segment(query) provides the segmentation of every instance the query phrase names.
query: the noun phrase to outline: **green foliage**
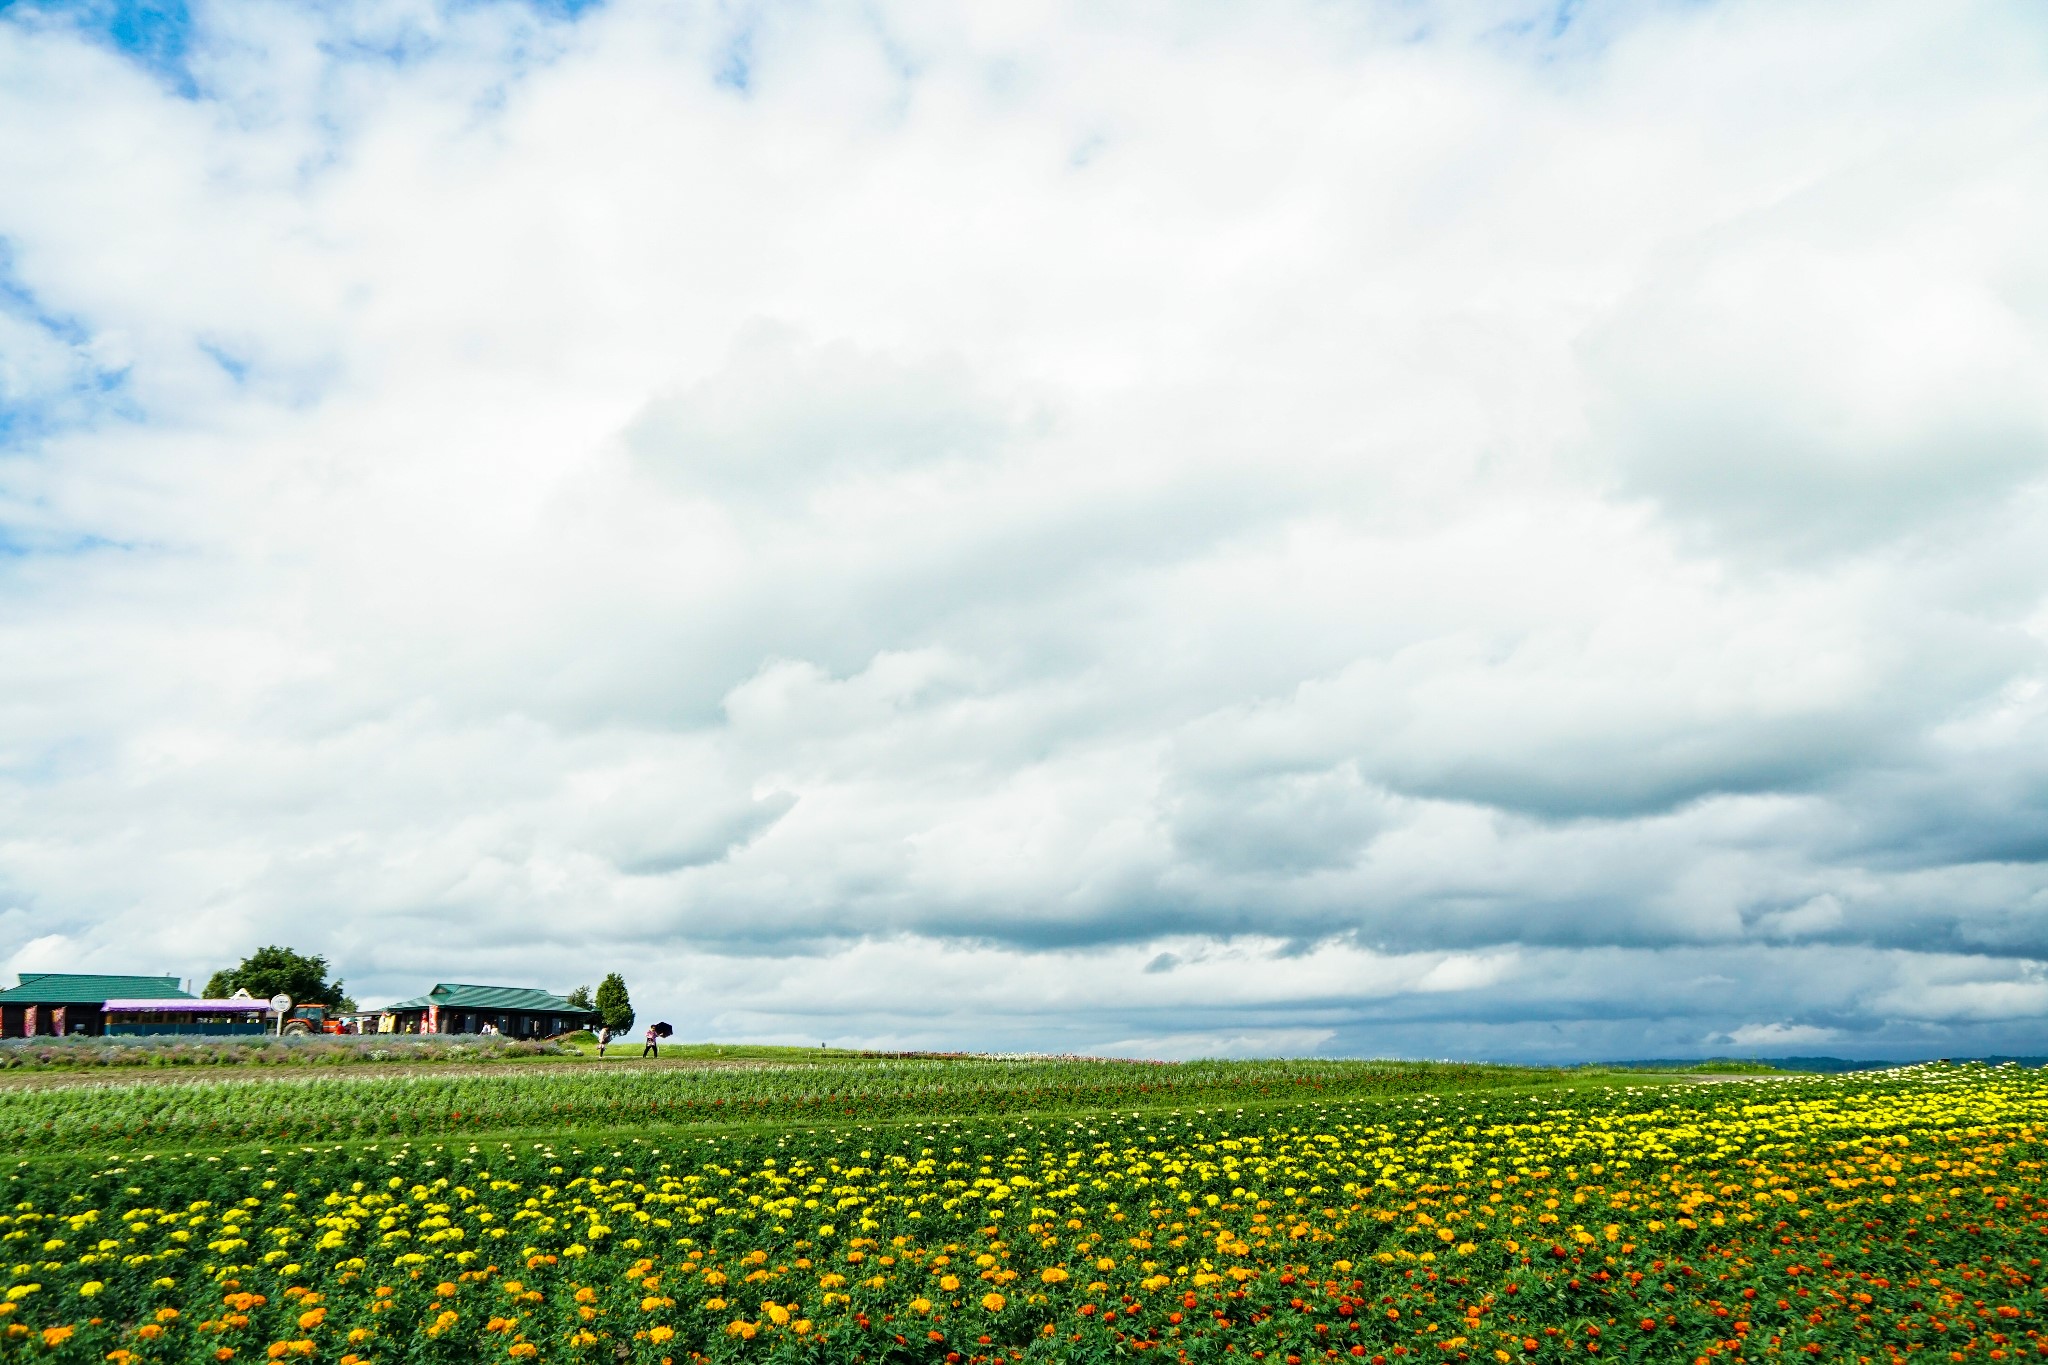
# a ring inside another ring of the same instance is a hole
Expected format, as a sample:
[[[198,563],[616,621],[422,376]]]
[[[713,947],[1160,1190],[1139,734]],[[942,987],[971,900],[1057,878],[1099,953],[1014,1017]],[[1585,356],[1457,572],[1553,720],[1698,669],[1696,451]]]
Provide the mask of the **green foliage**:
[[[632,1028],[635,1016],[625,982],[619,974],[611,973],[606,976],[598,987],[594,1000],[594,1006],[600,1017],[601,1022],[616,1034],[624,1034]]]
[[[591,1011],[595,1009],[589,985],[578,985],[567,993],[565,998],[570,1005],[585,1011]]]
[[[287,947],[272,945],[260,948],[240,962],[236,967],[215,972],[208,982],[204,994],[208,998],[225,998],[242,989],[260,1000],[282,993],[288,995],[298,1004],[317,1004],[340,1010],[346,1006],[342,980],[327,981],[329,965],[324,955],[305,955]]]

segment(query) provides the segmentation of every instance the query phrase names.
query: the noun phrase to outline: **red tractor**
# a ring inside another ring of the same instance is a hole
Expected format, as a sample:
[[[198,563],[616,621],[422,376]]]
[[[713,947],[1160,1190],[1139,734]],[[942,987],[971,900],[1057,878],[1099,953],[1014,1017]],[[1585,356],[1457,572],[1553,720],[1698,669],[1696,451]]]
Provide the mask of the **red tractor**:
[[[313,1033],[341,1034],[347,1031],[344,1024],[326,1005],[295,1005],[286,1013],[279,1028],[281,1035],[303,1036]]]

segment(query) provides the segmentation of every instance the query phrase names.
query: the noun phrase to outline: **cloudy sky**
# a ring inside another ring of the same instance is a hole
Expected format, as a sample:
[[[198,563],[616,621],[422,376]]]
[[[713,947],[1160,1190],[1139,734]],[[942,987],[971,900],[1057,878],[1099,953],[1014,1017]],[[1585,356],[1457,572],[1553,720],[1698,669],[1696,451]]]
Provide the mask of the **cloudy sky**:
[[[366,1004],[452,980],[569,986],[621,969],[641,1004],[692,1037],[1122,1052],[1572,1058],[1797,1053],[1884,1057],[2048,1049],[2048,16],[2035,3],[1326,0],[1126,4],[409,0],[15,3],[0,10],[0,967],[203,974],[271,940],[329,954]]]

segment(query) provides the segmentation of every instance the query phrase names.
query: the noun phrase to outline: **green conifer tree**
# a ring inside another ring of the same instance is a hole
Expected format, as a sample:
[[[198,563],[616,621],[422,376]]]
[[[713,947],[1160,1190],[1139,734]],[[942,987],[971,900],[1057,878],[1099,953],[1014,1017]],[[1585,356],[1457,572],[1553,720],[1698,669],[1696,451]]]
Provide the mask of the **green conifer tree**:
[[[602,1023],[616,1034],[626,1033],[631,1029],[635,1016],[625,982],[619,974],[611,973],[604,978],[596,992],[594,1004]]]

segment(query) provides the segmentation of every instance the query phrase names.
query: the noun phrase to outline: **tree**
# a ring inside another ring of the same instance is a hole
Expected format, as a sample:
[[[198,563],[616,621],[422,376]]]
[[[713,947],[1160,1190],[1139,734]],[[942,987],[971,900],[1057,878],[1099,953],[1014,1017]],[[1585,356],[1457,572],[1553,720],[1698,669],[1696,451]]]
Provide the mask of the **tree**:
[[[295,1003],[315,1004],[342,1009],[346,998],[341,980],[327,981],[329,965],[324,955],[305,955],[283,946],[272,945],[260,948],[232,968],[214,972],[203,993],[209,998],[226,998],[240,988],[260,1000],[279,994],[289,995]]]
[[[607,975],[597,989],[594,1000],[594,1007],[603,1025],[610,1028],[615,1034],[629,1031],[634,1021],[634,1013],[625,983],[619,974],[613,973]]]
[[[592,1000],[591,991],[589,985],[579,985],[567,993],[564,998],[571,1006],[584,1011],[593,1011],[595,1007]]]

